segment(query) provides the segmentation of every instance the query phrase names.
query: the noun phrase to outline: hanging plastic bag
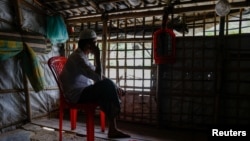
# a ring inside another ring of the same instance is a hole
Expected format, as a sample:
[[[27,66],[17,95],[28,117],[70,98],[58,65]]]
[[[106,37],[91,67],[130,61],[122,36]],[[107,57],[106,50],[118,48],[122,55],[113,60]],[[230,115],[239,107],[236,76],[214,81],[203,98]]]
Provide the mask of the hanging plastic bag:
[[[69,37],[68,38],[68,34],[67,30],[66,25],[61,15],[55,15],[53,16],[47,16],[47,37],[51,40],[52,44],[63,43],[67,41]]]

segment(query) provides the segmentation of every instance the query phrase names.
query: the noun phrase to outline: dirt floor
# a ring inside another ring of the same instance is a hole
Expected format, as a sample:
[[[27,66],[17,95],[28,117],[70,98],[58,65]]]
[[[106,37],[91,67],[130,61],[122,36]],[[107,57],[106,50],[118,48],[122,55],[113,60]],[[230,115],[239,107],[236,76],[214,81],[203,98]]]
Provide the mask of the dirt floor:
[[[118,127],[122,130],[126,132],[131,135],[131,138],[121,139],[111,139],[107,138],[107,130],[103,133],[100,128],[97,122],[95,128],[95,141],[108,141],[106,140],[113,141],[207,141],[207,136],[205,133],[194,131],[190,131],[170,130],[160,129],[156,127],[145,125],[140,125],[131,123],[123,122],[118,122]],[[58,119],[47,119],[43,119],[35,120],[23,126],[19,129],[2,134],[0,134],[0,141],[58,141],[58,123],[59,123]],[[77,123],[77,128],[74,130],[70,130],[70,122],[66,120],[63,123],[63,130],[64,128],[63,137],[63,141],[82,141],[86,140],[86,130],[85,123]]]

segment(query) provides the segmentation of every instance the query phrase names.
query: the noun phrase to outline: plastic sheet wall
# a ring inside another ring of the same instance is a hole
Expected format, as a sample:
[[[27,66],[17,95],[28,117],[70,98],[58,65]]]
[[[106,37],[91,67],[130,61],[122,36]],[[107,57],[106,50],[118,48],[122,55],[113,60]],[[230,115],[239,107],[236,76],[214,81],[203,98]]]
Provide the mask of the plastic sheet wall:
[[[11,5],[11,1],[9,0],[0,0],[0,18],[5,20],[10,23],[12,23],[14,20],[13,5]],[[10,30],[14,31],[14,26],[4,22],[0,22],[0,27],[1,31],[10,31]]]
[[[14,128],[23,122],[27,120],[26,100],[24,91],[23,76],[22,70],[20,65],[20,61],[17,56],[4,61],[0,61],[0,67],[1,65],[0,72],[0,132],[5,132]],[[29,84],[30,103],[31,111],[31,118],[33,119],[38,117],[45,116],[49,113],[58,108],[58,99],[59,97],[58,92],[57,85],[47,65],[47,61],[50,57],[54,56],[59,55],[59,47],[54,46],[49,54],[38,55],[42,69],[44,74],[45,82],[45,89],[37,93],[33,91],[31,85]]]
[[[45,89],[36,93],[32,88],[28,80],[28,89],[30,104],[25,94],[25,90],[24,81],[25,79],[23,73],[18,55],[15,56],[6,60],[0,61],[0,133],[3,133],[7,131],[12,130],[16,128],[26,122],[33,119],[45,116],[59,108],[58,107],[59,91],[56,83],[51,72],[50,71],[47,62],[50,57],[59,55],[59,47],[55,45],[51,47],[45,48],[48,52],[36,52],[37,57],[40,62],[41,67],[44,75],[45,85]],[[30,9],[23,4],[20,4],[20,11],[22,27],[21,28],[26,31],[38,34],[42,37],[46,36],[45,30],[46,16],[35,12]],[[17,16],[15,10],[13,2],[9,0],[0,0],[0,16],[1,20],[0,25],[0,31],[6,33],[10,32],[21,33],[16,27],[17,22],[14,22]],[[49,45],[44,41],[45,46]],[[30,115],[27,110],[27,109],[30,109]]]

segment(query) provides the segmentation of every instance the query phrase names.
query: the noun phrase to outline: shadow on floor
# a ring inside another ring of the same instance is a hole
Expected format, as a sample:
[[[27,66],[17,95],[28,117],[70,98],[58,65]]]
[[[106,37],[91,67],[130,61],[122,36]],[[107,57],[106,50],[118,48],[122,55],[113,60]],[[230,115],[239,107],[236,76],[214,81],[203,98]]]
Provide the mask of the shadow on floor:
[[[157,128],[156,126],[143,125],[139,124],[125,122],[119,121],[117,123],[118,128],[123,131],[131,135],[131,138],[121,139],[111,139],[107,138],[107,127],[105,133],[101,132],[101,129],[98,121],[96,121],[95,130],[95,137],[96,137],[95,141],[108,141],[106,140],[113,141],[208,141],[206,134],[199,131],[183,130],[175,130],[177,129],[170,130]],[[58,119],[52,118],[54,119],[49,119],[45,119],[33,120],[32,122],[25,125],[20,129],[5,133],[0,135],[0,141],[54,141],[58,141],[58,123],[59,123]],[[70,130],[70,123],[68,120],[64,120],[63,125],[63,131],[64,129],[63,138],[64,141],[77,141],[82,140],[80,141],[86,140],[86,127],[84,122],[78,122],[75,130]],[[44,130],[44,127],[47,127],[55,131]],[[83,121],[85,120],[80,120]]]

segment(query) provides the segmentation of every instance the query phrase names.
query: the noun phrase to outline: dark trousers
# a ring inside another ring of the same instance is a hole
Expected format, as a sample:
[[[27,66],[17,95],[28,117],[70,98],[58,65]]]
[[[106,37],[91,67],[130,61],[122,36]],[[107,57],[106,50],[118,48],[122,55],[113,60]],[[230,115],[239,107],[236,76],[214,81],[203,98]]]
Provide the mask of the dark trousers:
[[[120,112],[121,107],[120,106],[120,100],[117,93],[117,87],[115,83],[112,80],[108,79],[104,79],[100,81],[99,81],[94,84],[89,86],[84,89],[78,103],[84,103],[93,102],[98,103],[100,107],[105,113],[108,118],[113,118],[119,114]]]

